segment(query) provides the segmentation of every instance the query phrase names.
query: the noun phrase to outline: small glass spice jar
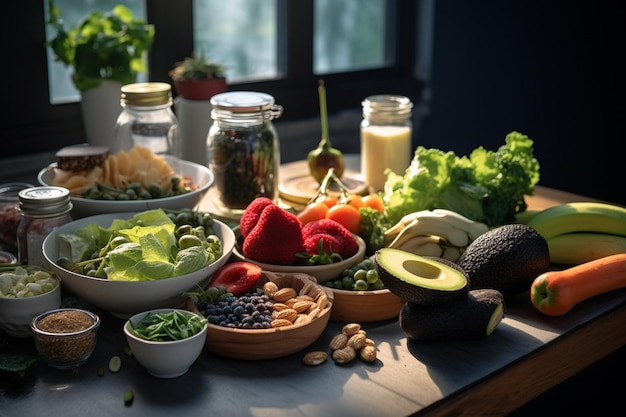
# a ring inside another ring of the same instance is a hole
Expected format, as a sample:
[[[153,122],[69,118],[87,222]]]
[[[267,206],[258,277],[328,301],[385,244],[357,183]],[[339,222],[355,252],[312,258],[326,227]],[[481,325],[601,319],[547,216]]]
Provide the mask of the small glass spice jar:
[[[273,96],[264,93],[242,91],[217,94],[211,100],[212,109],[211,116],[213,120],[207,139],[207,164],[214,175],[215,181],[209,192],[216,209],[225,217],[239,218],[250,202],[259,197],[266,197],[274,201],[278,199],[278,171],[280,163],[280,152],[278,136],[271,120],[282,116],[283,106],[276,105]]]
[[[69,190],[63,187],[49,186],[27,188],[19,192],[19,209],[21,213],[21,219],[17,232],[18,256],[19,262],[26,262],[31,266],[35,265],[45,268],[49,267],[42,251],[42,245],[46,236],[56,228],[72,221],[70,213],[72,207]]]
[[[127,152],[136,145],[150,149],[154,154],[170,154],[181,158],[182,146],[179,142],[178,121],[172,109],[173,102],[171,94],[171,87],[168,83],[156,82],[125,84],[121,89],[121,101],[122,111],[117,120],[115,130],[115,141],[111,151],[112,155],[121,151]]]
[[[19,199],[17,195],[21,191],[35,186],[24,182],[12,182],[0,185],[0,250],[8,252],[17,255],[17,227],[20,223],[22,216],[19,210]]]
[[[18,193],[22,190],[35,186],[29,183],[15,182],[13,183],[0,184],[0,250],[8,252],[17,255],[17,232],[18,226],[21,220],[21,215],[19,211],[19,202]]]
[[[361,123],[361,171],[369,187],[374,191],[383,191],[387,176],[384,172],[388,169],[402,176],[408,167],[412,158],[412,123],[411,119],[413,104],[409,98],[397,95],[374,95],[366,98],[362,103],[362,109],[363,119]]]

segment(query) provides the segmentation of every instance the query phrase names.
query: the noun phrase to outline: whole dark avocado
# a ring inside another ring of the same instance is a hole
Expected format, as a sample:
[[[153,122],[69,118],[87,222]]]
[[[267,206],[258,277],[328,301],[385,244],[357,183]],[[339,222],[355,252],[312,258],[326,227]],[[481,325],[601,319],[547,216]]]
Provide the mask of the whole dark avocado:
[[[470,280],[472,289],[495,289],[501,292],[504,297],[512,296],[524,291],[528,291],[535,278],[549,269],[550,259],[548,245],[545,239],[531,227],[523,224],[506,224],[493,229],[481,235],[469,245],[456,262],[467,274]]]

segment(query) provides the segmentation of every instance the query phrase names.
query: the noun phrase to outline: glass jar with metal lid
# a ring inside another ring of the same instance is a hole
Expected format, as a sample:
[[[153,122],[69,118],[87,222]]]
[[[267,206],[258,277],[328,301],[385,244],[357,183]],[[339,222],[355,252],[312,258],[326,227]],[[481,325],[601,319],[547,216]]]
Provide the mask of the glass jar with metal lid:
[[[207,163],[214,175],[215,181],[209,192],[216,209],[225,216],[239,218],[249,203],[258,197],[267,197],[276,202],[278,197],[278,171],[280,163],[279,139],[272,121],[282,115],[283,107],[274,103],[274,98],[270,95],[258,92],[240,91],[217,94],[211,100],[212,109],[211,116],[213,120],[207,139]]]
[[[361,123],[361,170],[370,189],[374,191],[382,191],[384,188],[388,169],[399,175],[403,175],[412,158],[412,112],[413,104],[410,99],[404,96],[382,94],[367,97],[362,103],[362,109],[363,119]]]
[[[19,182],[0,184],[0,250],[10,252],[17,256],[17,229],[21,219],[21,214],[19,210],[19,200],[18,195],[21,190],[34,187],[33,184]]]
[[[179,157],[182,150],[178,135],[178,121],[172,110],[171,84],[159,82],[125,84],[121,89],[121,105],[123,109],[118,118],[115,129],[115,143],[110,152],[128,151],[133,147],[137,145],[147,148],[156,154],[171,154]]]
[[[63,187],[49,186],[26,188],[19,192],[19,208],[22,217],[18,227],[17,235],[18,251],[18,258],[21,263],[27,261],[28,265],[37,265],[45,268],[49,267],[42,251],[42,245],[45,237],[57,227],[72,221],[70,214],[72,207],[69,190]]]

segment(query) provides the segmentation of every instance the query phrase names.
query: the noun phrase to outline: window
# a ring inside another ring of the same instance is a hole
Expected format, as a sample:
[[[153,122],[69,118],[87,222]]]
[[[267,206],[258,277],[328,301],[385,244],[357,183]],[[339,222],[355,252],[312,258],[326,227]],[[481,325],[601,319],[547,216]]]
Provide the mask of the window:
[[[422,91],[422,83],[415,74],[416,25],[419,0],[230,0],[226,2],[219,0],[86,0],[79,2],[68,0],[55,0],[69,26],[93,9],[110,10],[117,3],[126,3],[137,16],[145,15],[148,21],[156,26],[157,35],[149,59],[149,80],[170,82],[168,72],[173,64],[196,50],[227,64],[230,89],[269,92],[285,109],[281,121],[318,117],[317,83],[322,77],[327,85],[329,114],[349,109],[358,111],[365,96],[382,92],[402,93],[418,101]],[[21,16],[21,20],[12,19],[4,29],[8,35],[29,39],[12,55],[21,62],[29,62],[23,73],[33,80],[27,87],[32,90],[26,95],[17,83],[9,84],[7,94],[15,99],[7,125],[9,132],[29,140],[11,142],[8,155],[57,149],[84,140],[77,96],[67,73],[59,76],[58,71],[69,71],[57,63],[49,67],[52,74],[48,83],[48,59],[43,47],[46,36],[45,22],[47,0],[36,2],[17,2],[15,16]],[[52,93],[50,97],[44,97],[43,91]]]

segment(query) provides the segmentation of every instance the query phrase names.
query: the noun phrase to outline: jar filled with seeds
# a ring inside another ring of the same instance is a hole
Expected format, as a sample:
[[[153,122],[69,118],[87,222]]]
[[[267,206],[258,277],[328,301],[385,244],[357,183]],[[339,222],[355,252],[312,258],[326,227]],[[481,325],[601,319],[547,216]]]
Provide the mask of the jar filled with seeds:
[[[220,214],[233,218],[239,218],[250,202],[259,197],[266,197],[274,201],[278,199],[278,171],[280,163],[279,139],[272,121],[282,115],[282,106],[276,105],[273,96],[264,93],[242,91],[217,94],[211,100],[213,121],[207,137],[207,162],[216,179],[209,192],[213,203]]]

